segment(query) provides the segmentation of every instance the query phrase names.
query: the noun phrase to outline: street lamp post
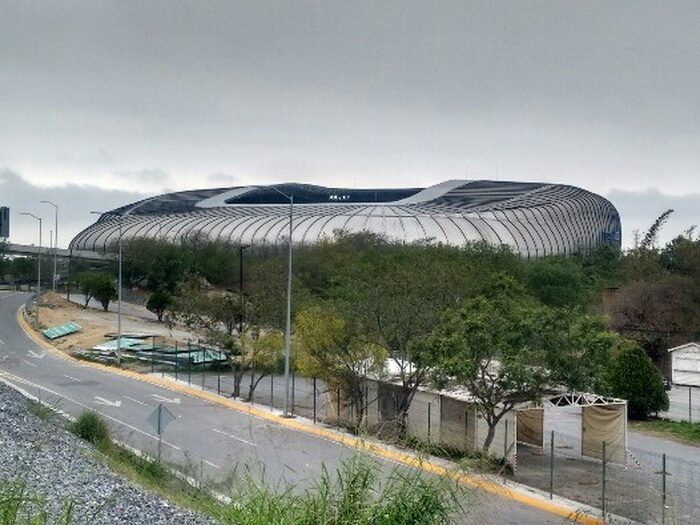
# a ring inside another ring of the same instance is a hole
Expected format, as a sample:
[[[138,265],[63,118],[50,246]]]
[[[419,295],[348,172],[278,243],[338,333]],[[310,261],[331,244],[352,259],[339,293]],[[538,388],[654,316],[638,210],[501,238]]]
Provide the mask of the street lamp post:
[[[286,323],[285,336],[285,396],[283,417],[291,417],[289,408],[290,394],[290,361],[291,339],[291,300],[292,278],[292,244],[293,222],[293,207],[294,197],[285,193],[271,185],[272,189],[289,200],[290,204],[289,213],[289,228],[288,253],[287,299]]]
[[[117,320],[117,347],[116,352],[117,364],[121,366],[121,350],[122,328],[121,316],[122,307],[121,309],[122,297],[122,220],[123,216],[118,213],[118,279]],[[102,215],[102,212],[95,211],[91,211],[92,214]]]
[[[251,246],[249,245],[242,245],[242,243],[239,247],[239,299],[241,303],[241,311],[239,315],[239,327],[238,332],[240,337],[242,335],[243,313],[244,306],[243,295],[244,288],[243,285],[243,279],[244,275],[243,270],[243,251]]]
[[[54,207],[54,231],[53,254],[53,271],[52,288],[53,292],[56,292],[57,280],[57,258],[58,236],[58,213],[59,209],[57,205],[51,201],[47,200],[43,200],[39,202],[43,204],[48,204]]]
[[[38,221],[39,231],[39,240],[37,262],[37,289],[36,298],[35,321],[35,328],[39,329],[39,310],[40,306],[41,284],[41,272],[42,238],[42,218],[28,212],[23,212],[19,214],[32,217]]]

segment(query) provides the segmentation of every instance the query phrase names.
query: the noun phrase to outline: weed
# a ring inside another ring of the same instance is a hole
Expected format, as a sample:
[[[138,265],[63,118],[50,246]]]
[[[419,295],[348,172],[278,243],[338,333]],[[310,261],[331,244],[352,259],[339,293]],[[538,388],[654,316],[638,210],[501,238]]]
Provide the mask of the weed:
[[[84,411],[71,426],[71,430],[79,437],[97,446],[103,446],[109,442],[110,436],[109,428],[100,415],[92,411]]]

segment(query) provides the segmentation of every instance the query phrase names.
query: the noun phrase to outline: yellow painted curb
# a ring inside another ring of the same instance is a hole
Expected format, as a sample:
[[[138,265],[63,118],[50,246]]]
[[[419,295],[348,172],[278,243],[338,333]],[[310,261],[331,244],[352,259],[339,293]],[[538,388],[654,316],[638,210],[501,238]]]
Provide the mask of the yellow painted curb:
[[[85,366],[159,386],[168,390],[196,397],[294,430],[326,439],[405,465],[420,469],[426,472],[451,478],[466,486],[477,488],[572,521],[586,525],[604,525],[604,520],[587,514],[580,514],[567,507],[534,495],[512,489],[499,482],[458,471],[449,469],[431,460],[400,452],[382,444],[368,442],[362,439],[337,432],[298,420],[285,418],[257,407],[202,390],[195,389],[171,380],[92,362],[80,360],[58,349],[42,338],[27,322],[20,307],[17,314],[17,320],[24,331],[38,344],[54,354]]]

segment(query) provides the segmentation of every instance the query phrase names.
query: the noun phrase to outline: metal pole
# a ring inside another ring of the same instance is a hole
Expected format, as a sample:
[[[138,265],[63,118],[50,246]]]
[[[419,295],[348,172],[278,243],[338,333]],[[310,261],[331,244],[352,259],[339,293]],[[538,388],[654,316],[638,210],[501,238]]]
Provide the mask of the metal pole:
[[[179,358],[177,342],[176,340],[175,345],[175,378],[177,382],[178,380],[179,366]]]
[[[289,230],[288,251],[288,268],[287,291],[287,306],[286,319],[285,342],[285,396],[284,411],[283,416],[290,417],[289,408],[289,400],[290,394],[289,389],[290,385],[289,376],[290,354],[291,344],[291,300],[292,278],[292,244],[293,222],[293,196],[289,196],[290,204]]]
[[[152,340],[151,362],[151,373],[154,373],[154,362],[155,342],[155,335]]]
[[[121,349],[122,327],[121,319],[122,303],[122,216],[119,214],[119,226],[118,249],[118,316],[117,339],[117,364],[121,366]]]
[[[290,410],[291,414],[294,414],[295,400],[295,374],[293,370],[292,369],[291,376],[292,385],[291,390],[291,406]]]
[[[313,420],[314,424],[316,423],[317,419],[317,402],[316,395],[317,391],[316,389],[317,381],[315,376],[313,379]]]
[[[506,418],[505,422],[504,435],[504,440],[503,455],[504,465],[507,461],[508,445],[508,421]]]
[[[42,245],[42,220],[43,219],[39,218],[39,237],[38,258],[37,265],[38,269],[37,286],[36,320],[35,321],[37,330],[39,327],[39,311],[40,307],[41,287],[41,267]]]
[[[270,374],[270,405],[271,409],[274,409],[274,374]]]
[[[607,466],[606,449],[606,443],[607,442],[603,441],[602,446],[602,508],[603,518],[605,521],[606,511],[606,470]]]
[[[58,228],[58,206],[54,203],[47,200],[43,200],[39,203],[47,204],[51,205],[54,209],[55,215],[54,233],[53,254],[53,269],[52,288],[53,292],[56,292],[57,274],[57,258],[58,236],[59,231]]]
[[[158,408],[157,429],[158,439],[157,460],[159,464],[161,461],[162,432],[161,424],[162,414],[162,404],[159,404]]]
[[[550,480],[549,487],[550,499],[553,499],[553,487],[554,465],[554,450],[555,452],[554,443],[554,430],[552,430],[550,440]]]
[[[238,328],[239,337],[242,333],[243,313],[243,248],[242,244],[239,248],[239,299],[241,303],[241,310],[239,314],[239,330]]]
[[[70,248],[69,251],[68,263],[67,280],[67,301],[70,301],[71,281],[71,277],[72,255],[72,248]]]
[[[220,395],[221,391],[221,384],[220,365],[220,361],[217,361],[217,394]]]
[[[665,525],[666,519],[665,521],[665,516],[667,493],[667,477],[666,479],[667,473],[666,467],[667,461],[667,457],[665,453],[663,453],[662,458],[662,522],[661,520],[662,525]]]
[[[688,389],[688,419],[689,423],[692,423],[692,386],[689,386]]]
[[[338,389],[337,392],[337,426],[340,427],[340,410],[341,404],[340,393],[340,389]]]
[[[57,260],[58,238],[58,206],[55,206],[55,218],[54,241],[54,255],[53,278],[53,291],[56,292],[57,280]]]
[[[428,442],[430,442],[431,434],[431,404],[432,403],[428,402],[427,421],[427,434]]]

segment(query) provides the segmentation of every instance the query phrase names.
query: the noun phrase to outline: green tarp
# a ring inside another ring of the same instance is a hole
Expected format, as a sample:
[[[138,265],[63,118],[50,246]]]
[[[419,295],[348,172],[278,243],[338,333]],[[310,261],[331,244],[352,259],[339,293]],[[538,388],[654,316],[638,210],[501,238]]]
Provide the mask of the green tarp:
[[[83,328],[75,322],[69,322],[64,324],[49,328],[42,331],[43,335],[48,339],[52,340],[77,332]]]

